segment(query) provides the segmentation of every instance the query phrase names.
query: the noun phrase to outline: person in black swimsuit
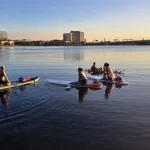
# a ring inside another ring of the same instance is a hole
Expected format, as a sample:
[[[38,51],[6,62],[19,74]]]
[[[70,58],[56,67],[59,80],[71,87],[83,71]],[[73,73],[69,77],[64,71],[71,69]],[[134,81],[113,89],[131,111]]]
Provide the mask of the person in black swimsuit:
[[[91,68],[91,71],[95,71],[93,70],[98,69],[96,66],[96,62],[94,62]]]
[[[96,62],[93,62],[93,64],[91,68],[91,72],[93,72],[93,74],[98,74],[99,72],[99,70],[96,66]]]
[[[5,66],[1,66],[0,69],[0,86],[7,86],[11,85],[11,83],[8,78],[5,71]]]

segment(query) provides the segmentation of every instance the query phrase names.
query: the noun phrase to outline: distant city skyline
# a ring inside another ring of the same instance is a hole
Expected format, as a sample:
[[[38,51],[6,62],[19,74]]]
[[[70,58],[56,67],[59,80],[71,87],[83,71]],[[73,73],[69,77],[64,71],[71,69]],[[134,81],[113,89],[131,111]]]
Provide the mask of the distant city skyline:
[[[112,41],[115,39],[121,40],[126,39],[140,40],[141,39],[150,39],[150,28],[149,30],[150,19],[149,15],[150,11],[150,1],[146,0],[112,0],[114,1],[106,0],[74,0],[70,1],[64,0],[57,0],[53,1],[45,0],[28,0],[24,1],[16,0],[12,1],[10,0],[6,0],[1,3],[0,16],[1,23],[0,26],[0,31],[6,31],[8,34],[8,38],[13,40],[20,39],[43,40],[63,39],[63,33],[67,33],[69,31],[84,31],[84,36],[88,42],[93,40],[104,41],[104,37],[106,41]]]

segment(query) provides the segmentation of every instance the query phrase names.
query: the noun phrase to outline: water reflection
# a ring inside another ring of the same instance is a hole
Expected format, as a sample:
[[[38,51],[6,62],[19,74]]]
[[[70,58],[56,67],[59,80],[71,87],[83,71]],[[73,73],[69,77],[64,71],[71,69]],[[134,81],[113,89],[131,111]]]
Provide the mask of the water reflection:
[[[12,91],[16,90],[12,88],[11,88],[4,90],[0,91],[0,96],[1,102],[5,108],[10,108],[8,106]],[[21,86],[15,89],[21,91],[22,92],[27,91],[25,90],[31,86],[35,86],[33,85],[29,84],[27,85]]]
[[[110,94],[111,94],[113,89],[116,88],[121,88],[123,85],[112,84],[108,83],[104,83],[102,84],[106,86],[105,93],[105,99],[108,99]]]
[[[9,47],[11,48],[7,47],[2,47],[0,50],[0,61],[11,61],[15,60],[15,54],[11,54],[14,52],[14,48],[12,47],[13,48]]]
[[[5,108],[8,108],[8,105],[10,96],[12,89],[10,87],[10,89],[2,91],[0,91],[0,97],[1,101]]]
[[[64,61],[72,61],[70,62],[77,61],[83,61],[84,59],[84,50],[76,49],[67,50],[69,49],[65,50],[64,51]]]
[[[115,86],[115,84],[105,83],[102,84],[106,86],[105,93],[105,99],[108,99],[110,94],[111,94],[111,93]]]
[[[82,103],[84,102],[86,95],[88,92],[88,88],[86,87],[84,88],[75,88],[78,90],[79,102]]]
[[[88,92],[88,90],[100,90],[100,88],[91,88],[83,87],[85,88],[81,87],[83,88],[76,88],[78,91],[79,103],[83,103],[85,100],[86,96]]]
[[[1,49],[0,54],[0,61],[10,61],[10,55],[6,53],[4,53]]]

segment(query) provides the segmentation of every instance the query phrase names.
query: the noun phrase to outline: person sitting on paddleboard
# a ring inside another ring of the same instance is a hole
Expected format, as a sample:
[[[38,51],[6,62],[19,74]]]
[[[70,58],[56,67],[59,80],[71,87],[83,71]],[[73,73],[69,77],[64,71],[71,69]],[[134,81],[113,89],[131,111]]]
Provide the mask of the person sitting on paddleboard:
[[[96,67],[96,62],[93,62],[93,64],[91,68],[91,71],[93,71],[99,68]]]
[[[108,63],[105,63],[104,65],[105,73],[107,73],[107,76],[108,80],[114,80],[115,78],[115,74],[114,74],[112,69],[110,67]]]
[[[93,62],[93,66],[91,68],[91,72],[95,73],[93,74],[98,74],[99,72],[99,70],[96,66],[96,62]]]
[[[1,66],[0,69],[0,86],[7,86],[11,85],[11,83],[8,78],[5,71],[5,66]]]
[[[93,64],[91,68],[91,72],[97,72],[98,68],[96,66],[96,62],[93,62]]]
[[[83,69],[84,68],[78,68],[78,78],[79,76],[78,84],[82,85],[86,85],[88,82],[88,78],[87,78],[85,73]]]

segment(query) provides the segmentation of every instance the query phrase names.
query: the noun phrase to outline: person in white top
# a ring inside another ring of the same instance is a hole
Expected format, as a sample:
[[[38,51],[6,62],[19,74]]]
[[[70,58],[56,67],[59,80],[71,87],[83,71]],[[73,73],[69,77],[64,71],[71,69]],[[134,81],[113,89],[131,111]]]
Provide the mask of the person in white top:
[[[79,76],[78,84],[85,85],[88,83],[88,78],[87,78],[85,73],[83,69],[84,68],[79,67],[78,70],[78,78]]]

